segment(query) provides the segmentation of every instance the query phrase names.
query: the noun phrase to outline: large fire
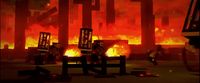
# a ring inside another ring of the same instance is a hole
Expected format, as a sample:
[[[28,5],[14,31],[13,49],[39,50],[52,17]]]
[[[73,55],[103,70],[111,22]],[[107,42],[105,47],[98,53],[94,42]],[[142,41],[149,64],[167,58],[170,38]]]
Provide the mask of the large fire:
[[[130,53],[130,47],[128,45],[124,44],[114,44],[112,47],[108,48],[108,49],[105,54],[107,55],[105,56],[111,57],[122,56],[126,56],[128,59],[128,57]]]
[[[65,52],[64,56],[73,57],[80,57],[81,55],[80,49],[77,47],[71,47],[69,48],[65,51]]]
[[[108,48],[105,54],[107,55],[105,56],[111,57],[122,56],[126,56],[128,59],[130,52],[130,46],[129,48],[128,44],[118,43],[116,45],[115,43],[112,47]],[[73,57],[80,57],[81,55],[80,49],[78,47],[72,46],[73,47],[69,47],[65,52],[64,56]]]
[[[140,45],[141,43],[141,22],[140,3],[135,3],[130,0],[116,0],[115,5],[116,15],[115,24],[108,26],[106,24],[106,18],[105,20],[106,14],[106,9],[105,5],[106,5],[105,0],[101,0],[101,7],[99,11],[93,11],[92,16],[93,40],[128,40],[128,44],[135,45]],[[155,30],[156,44],[167,45],[184,45],[187,40],[183,38],[185,37],[181,35],[181,33],[182,27],[184,22],[189,4],[189,0],[173,0],[173,4],[170,0],[154,0],[154,13],[156,18],[155,19]],[[4,0],[1,4],[1,10],[2,8],[1,17],[1,28],[0,38],[1,42],[0,49],[2,49],[6,43],[9,45],[9,49],[13,49],[14,47],[14,36],[15,16],[14,5],[7,4]],[[38,23],[35,24],[29,25],[30,26],[26,28],[26,41],[25,48],[32,47],[37,47],[38,44],[39,32],[43,31],[52,33],[51,34],[51,43],[54,42],[58,42],[58,26],[55,24],[50,24],[47,26],[43,26]],[[70,4],[69,17],[69,41],[68,39],[69,44],[78,44],[79,32],[80,29],[82,24],[82,12],[81,14],[82,6],[80,5],[75,4],[77,5]],[[167,26],[162,26],[161,20],[163,15],[168,15],[169,17],[169,25]],[[47,6],[52,7],[57,6],[58,2],[58,0],[50,0],[50,2]],[[57,22],[56,18],[55,20],[52,20]],[[134,10],[135,11],[130,11],[130,10]]]

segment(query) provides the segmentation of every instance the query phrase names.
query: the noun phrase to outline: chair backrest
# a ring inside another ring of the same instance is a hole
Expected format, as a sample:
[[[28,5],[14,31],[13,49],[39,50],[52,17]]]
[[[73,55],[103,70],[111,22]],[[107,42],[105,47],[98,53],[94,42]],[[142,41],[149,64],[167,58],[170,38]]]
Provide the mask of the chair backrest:
[[[43,52],[48,52],[49,51],[50,43],[50,38],[51,34],[47,32],[40,32],[39,40],[38,45],[38,51]]]
[[[90,28],[81,28],[80,33],[78,47],[81,51],[82,55],[90,55],[92,50],[92,29]]]

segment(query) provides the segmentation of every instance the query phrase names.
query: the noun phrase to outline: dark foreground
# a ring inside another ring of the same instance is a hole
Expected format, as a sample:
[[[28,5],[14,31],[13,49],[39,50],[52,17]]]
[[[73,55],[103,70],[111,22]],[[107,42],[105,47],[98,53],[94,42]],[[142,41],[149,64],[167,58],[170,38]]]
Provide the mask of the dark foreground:
[[[147,61],[135,61],[128,60],[126,65],[127,69],[127,75],[123,75],[121,76],[117,74],[119,70],[118,68],[110,68],[108,69],[108,73],[113,75],[110,77],[100,77],[100,78],[95,76],[95,73],[91,72],[90,73],[92,74],[86,75],[88,76],[83,75],[81,69],[79,68],[72,68],[69,70],[70,74],[70,78],[66,80],[63,82],[56,82],[57,83],[199,83],[200,78],[199,73],[189,72],[187,71],[181,61],[159,61],[159,64],[156,66],[153,65]],[[42,82],[34,79],[30,79],[30,77],[28,76],[18,76],[17,72],[20,70],[32,69],[36,68],[34,67],[36,66],[28,63],[24,63],[23,61],[1,61],[0,70],[1,68],[0,75],[0,83],[38,83]],[[147,68],[149,72],[159,75],[158,77],[137,77],[133,75],[130,74],[130,73],[133,69],[134,68]],[[45,68],[51,71],[51,74],[61,74],[61,62],[56,63],[58,64],[52,64],[42,65],[41,67]],[[44,83],[55,83],[55,82],[55,81],[47,80],[44,81]]]

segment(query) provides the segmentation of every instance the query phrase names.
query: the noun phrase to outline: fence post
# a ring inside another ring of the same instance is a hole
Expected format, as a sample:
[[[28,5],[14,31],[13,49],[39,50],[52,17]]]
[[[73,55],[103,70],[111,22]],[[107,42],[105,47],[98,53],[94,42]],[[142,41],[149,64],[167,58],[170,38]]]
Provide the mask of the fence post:
[[[126,74],[126,59],[125,55],[121,55],[120,58],[120,75]]]
[[[81,57],[82,69],[83,72],[85,76],[86,74],[87,76],[88,72],[87,59],[86,55],[82,55]]]
[[[101,67],[102,71],[101,73],[102,75],[106,75],[107,73],[107,61],[106,56],[102,56],[101,61],[102,59],[102,61],[101,65],[102,63]]]
[[[67,56],[63,56],[62,63],[62,76],[65,76],[63,77],[68,76],[68,57]]]

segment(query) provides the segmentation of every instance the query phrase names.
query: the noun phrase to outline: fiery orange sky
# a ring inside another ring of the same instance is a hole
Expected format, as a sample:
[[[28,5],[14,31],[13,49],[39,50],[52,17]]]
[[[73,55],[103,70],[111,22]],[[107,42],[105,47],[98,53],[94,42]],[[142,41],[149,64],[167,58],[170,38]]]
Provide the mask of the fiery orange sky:
[[[95,40],[99,39],[106,40],[113,40],[118,39],[125,40],[129,40],[129,44],[133,44],[137,45],[141,44],[141,22],[140,7],[140,3],[134,2],[129,1],[131,0],[115,0],[116,19],[115,24],[108,26],[106,26],[106,14],[105,10],[106,8],[105,1],[107,0],[100,0],[101,2],[101,7],[99,11],[93,11],[93,19],[92,23],[93,33],[93,39]],[[186,15],[189,4],[189,0],[154,0],[154,14],[156,18],[155,19],[156,44],[169,45],[185,45],[183,44],[187,41],[181,34],[181,32]],[[3,2],[2,1],[1,6],[1,47],[2,49],[4,44],[8,44],[10,48],[14,48],[14,17],[15,19],[14,12],[14,4],[10,4]],[[39,40],[39,32],[43,31],[50,32],[51,32],[52,36],[51,41],[53,42],[57,42],[58,34],[58,29],[57,25],[55,25],[43,26],[38,23],[35,23],[31,25],[26,29],[26,47],[30,47],[37,46],[38,38]],[[81,9],[82,11],[81,5],[74,4],[70,4],[69,25],[69,44],[78,44],[79,30],[81,27],[82,22]],[[169,26],[163,26],[161,23],[162,17],[167,15],[168,17],[169,15]],[[47,6],[50,8],[56,6],[57,6],[57,0],[50,0],[51,2]],[[53,15],[56,16],[56,13]]]

